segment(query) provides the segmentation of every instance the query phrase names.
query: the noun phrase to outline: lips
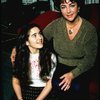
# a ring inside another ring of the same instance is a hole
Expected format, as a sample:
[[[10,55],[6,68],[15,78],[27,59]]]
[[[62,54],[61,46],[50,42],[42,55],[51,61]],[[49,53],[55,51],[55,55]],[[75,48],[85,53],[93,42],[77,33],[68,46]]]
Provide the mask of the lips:
[[[38,44],[43,44],[43,41],[39,41],[39,42],[36,43]]]
[[[72,14],[66,16],[69,18],[70,18],[74,15]]]
[[[37,42],[37,44],[44,44],[41,42]]]

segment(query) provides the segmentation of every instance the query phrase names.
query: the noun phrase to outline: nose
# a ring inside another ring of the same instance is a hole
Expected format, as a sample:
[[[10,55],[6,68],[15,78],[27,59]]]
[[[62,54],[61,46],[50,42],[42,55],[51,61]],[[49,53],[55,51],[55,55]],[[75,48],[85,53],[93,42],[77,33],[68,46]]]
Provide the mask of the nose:
[[[69,6],[68,5],[66,9],[67,13],[70,13],[71,10]]]
[[[40,34],[38,34],[38,39],[41,40],[42,39],[42,35]]]

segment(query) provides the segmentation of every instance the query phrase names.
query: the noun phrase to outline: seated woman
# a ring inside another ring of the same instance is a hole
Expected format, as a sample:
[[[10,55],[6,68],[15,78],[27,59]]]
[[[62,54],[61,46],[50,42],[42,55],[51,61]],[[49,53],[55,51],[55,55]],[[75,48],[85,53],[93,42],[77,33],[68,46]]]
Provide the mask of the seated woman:
[[[17,40],[16,49],[16,57],[14,62],[13,63],[13,72],[12,81],[14,90],[17,97],[17,100],[36,100],[37,97],[42,90],[46,85],[47,84],[51,85],[51,80],[56,67],[56,57],[50,50],[47,45],[40,29],[38,25],[34,24],[29,24],[31,25],[25,26],[23,27],[20,34],[19,35]],[[53,96],[49,95],[47,100],[52,99],[52,97]]]

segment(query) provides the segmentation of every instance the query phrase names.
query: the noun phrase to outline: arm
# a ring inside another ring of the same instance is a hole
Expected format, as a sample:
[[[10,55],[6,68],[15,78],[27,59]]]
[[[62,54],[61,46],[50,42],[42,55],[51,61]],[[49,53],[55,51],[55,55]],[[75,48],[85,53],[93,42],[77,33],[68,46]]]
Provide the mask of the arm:
[[[23,100],[22,97],[21,89],[20,82],[17,78],[13,77],[12,80],[12,84],[16,95],[18,99],[19,100]]]
[[[47,84],[46,85],[40,94],[37,98],[36,100],[42,100],[48,95],[52,88],[51,79],[47,82]]]
[[[53,75],[57,65],[57,59],[55,54],[52,54],[51,57],[52,62],[53,62],[52,66],[53,68],[51,70],[50,75],[49,79],[50,78],[46,84],[46,85],[40,94],[37,98],[36,100],[43,100],[50,92],[52,88],[52,81],[51,83]]]
[[[72,69],[72,72],[74,76],[74,78],[78,76],[87,71],[94,66],[96,59],[97,55],[98,43],[98,39],[96,31],[94,28],[90,28],[89,26],[89,31],[88,29],[87,33],[84,38],[84,48],[85,56],[84,57],[80,62],[77,67],[77,69],[76,67],[73,71]]]

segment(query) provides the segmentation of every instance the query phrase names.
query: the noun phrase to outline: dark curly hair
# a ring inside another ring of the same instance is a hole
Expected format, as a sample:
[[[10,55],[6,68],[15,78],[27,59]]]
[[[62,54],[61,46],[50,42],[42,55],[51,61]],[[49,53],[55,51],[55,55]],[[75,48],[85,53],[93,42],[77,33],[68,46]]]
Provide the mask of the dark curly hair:
[[[54,2],[55,8],[58,10],[60,10],[60,4],[66,2],[66,0],[53,0]],[[69,0],[72,2],[76,2],[80,8],[83,4],[84,5],[85,0]]]

